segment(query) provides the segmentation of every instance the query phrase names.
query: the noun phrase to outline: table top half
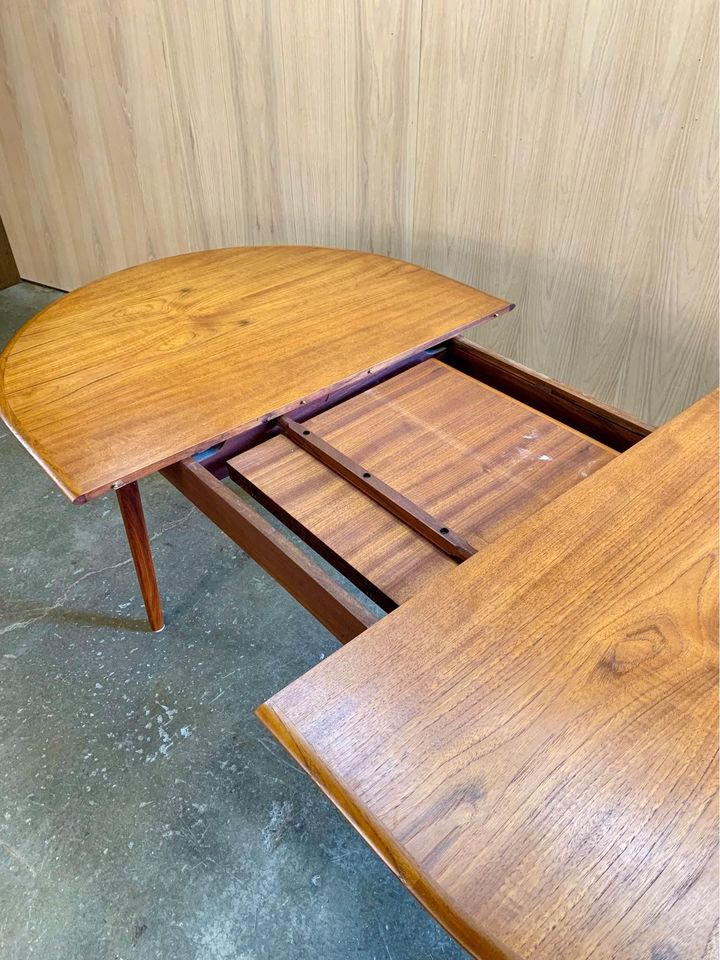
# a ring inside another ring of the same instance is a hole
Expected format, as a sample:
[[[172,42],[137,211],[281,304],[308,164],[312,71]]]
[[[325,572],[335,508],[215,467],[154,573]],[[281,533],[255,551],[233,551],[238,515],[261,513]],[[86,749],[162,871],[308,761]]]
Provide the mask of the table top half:
[[[464,945],[478,957],[534,960],[624,960],[716,957],[718,863],[717,434],[718,392],[714,392],[431,585],[271,699],[258,715],[413,892]]]
[[[16,334],[0,357],[0,415],[70,499],[81,502],[212,445],[363,374],[428,347],[513,307],[507,302],[417,266],[383,256],[336,249],[280,246],[220,249],[154,261],[116,273],[78,289],[45,308]]]

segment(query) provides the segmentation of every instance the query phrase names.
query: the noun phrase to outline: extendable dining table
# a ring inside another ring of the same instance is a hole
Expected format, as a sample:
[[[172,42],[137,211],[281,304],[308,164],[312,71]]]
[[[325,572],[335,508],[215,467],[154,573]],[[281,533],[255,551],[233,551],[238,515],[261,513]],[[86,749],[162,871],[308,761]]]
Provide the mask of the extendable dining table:
[[[110,275],[60,298],[23,326],[0,356],[0,415],[69,499],[80,504],[115,490],[152,631],[165,624],[138,482],[158,470],[323,624],[345,646],[258,708],[258,716],[418,899],[473,956],[490,960],[709,960],[717,957],[718,909],[717,391],[658,430],[476,345],[464,333],[513,309],[513,304],[407,262],[371,254],[309,246],[217,249],[154,261]]]

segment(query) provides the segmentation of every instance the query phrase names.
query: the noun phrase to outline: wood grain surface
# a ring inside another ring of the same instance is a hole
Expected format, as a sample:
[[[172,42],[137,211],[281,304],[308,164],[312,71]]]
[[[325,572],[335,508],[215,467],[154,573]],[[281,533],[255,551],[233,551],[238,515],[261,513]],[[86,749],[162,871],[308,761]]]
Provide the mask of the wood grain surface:
[[[624,451],[652,432],[652,426],[625,412],[601,402],[554,379],[533,371],[478,344],[465,336],[458,336],[449,341],[447,349],[442,358],[445,362],[539,411],[548,415],[619,452]]]
[[[305,422],[306,426],[466,540],[478,550],[613,459],[615,453],[440,362],[432,358]],[[455,561],[281,435],[249,450],[229,462],[232,477],[245,477],[244,486],[286,522],[297,521],[296,531],[332,559],[340,558],[361,575],[360,586],[373,585],[395,604],[404,602],[438,574],[454,567]]]
[[[496,324],[481,335],[484,344],[652,423],[660,423],[717,383],[717,21],[715,0],[647,0],[639,4],[565,0],[533,5],[521,0],[218,0],[112,0],[25,0],[0,5],[0,210],[23,277],[68,289],[117,269],[152,259],[212,247],[272,243],[297,243],[358,248],[409,259],[521,303],[521,320],[511,328]]]
[[[133,482],[117,490],[117,497],[137,577],[147,614],[149,624],[152,632],[160,632],[164,627],[164,619],[152,554],[138,483]]]
[[[101,279],[50,304],[19,331],[0,356],[0,415],[57,483],[73,499],[95,496],[117,482],[128,482],[227,437],[267,415],[283,413],[319,393],[447,337],[511,306],[506,302],[402,261],[349,251],[298,247],[258,247],[209,251],[153,262]]]
[[[457,560],[464,560],[473,555],[476,551],[464,538],[448,528],[446,522],[433,517],[408,498],[372,474],[365,466],[350,458],[309,429],[305,423],[301,424],[286,417],[281,417],[278,422],[283,433],[299,447],[337,474],[354,487],[444,552]]]
[[[717,416],[716,391],[447,575],[278,694],[259,710],[260,717],[423,903],[476,957],[533,960],[708,960],[717,956],[718,902]]]
[[[523,0],[423,0],[418,142],[412,260],[512,298],[519,306],[519,322],[511,327],[495,324],[473,335],[481,344],[654,424],[662,423],[718,384],[718,21],[716,0],[650,0],[637,4],[566,0],[531,5]]]
[[[252,244],[300,244],[357,248],[407,259],[411,245],[421,0],[188,0],[112,0],[25,0],[0,4],[0,121],[4,133],[0,143],[0,206],[23,277],[69,289],[130,265],[195,250]]]

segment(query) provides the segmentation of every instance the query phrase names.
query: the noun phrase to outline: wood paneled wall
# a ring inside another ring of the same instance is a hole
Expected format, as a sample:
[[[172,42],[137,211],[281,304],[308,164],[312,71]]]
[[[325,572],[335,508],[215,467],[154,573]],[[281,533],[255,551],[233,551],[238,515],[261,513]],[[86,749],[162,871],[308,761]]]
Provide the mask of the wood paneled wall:
[[[516,320],[482,329],[476,339],[510,357],[657,424],[715,386],[717,376],[718,208],[717,185],[717,12],[714,0],[547,0],[533,3],[516,0],[426,0],[420,87],[420,119],[413,259],[517,301]]]
[[[648,0],[640,4],[589,0],[77,0],[27,0],[0,3],[0,209],[22,277],[65,288],[148,258],[214,246],[280,242],[348,246],[409,258],[518,302],[515,314],[479,331],[476,338],[504,354],[657,423],[681,409],[715,384],[717,376],[717,39],[715,0]]]

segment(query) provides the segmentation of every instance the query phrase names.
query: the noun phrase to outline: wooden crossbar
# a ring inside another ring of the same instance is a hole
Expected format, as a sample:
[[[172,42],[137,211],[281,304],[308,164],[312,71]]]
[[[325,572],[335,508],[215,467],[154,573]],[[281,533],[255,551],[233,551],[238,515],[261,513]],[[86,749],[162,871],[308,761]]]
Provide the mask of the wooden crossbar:
[[[307,452],[447,554],[460,561],[467,559],[476,552],[475,548],[462,537],[413,502],[327,442],[304,425],[282,415],[278,421],[280,428],[292,442]]]

